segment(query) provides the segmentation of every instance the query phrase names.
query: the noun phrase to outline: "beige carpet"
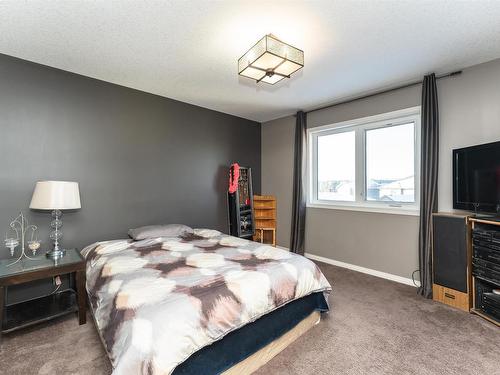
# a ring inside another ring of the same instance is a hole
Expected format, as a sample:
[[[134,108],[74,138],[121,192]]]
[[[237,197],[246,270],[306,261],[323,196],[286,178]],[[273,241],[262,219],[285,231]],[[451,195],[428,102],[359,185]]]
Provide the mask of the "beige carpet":
[[[312,374],[500,374],[500,329],[478,317],[417,297],[414,288],[328,265],[319,264],[335,289],[330,299],[332,311],[315,327],[258,371],[259,375],[270,374],[297,375]],[[80,327],[75,317],[68,317],[5,336],[0,349],[0,373],[12,375],[19,374],[109,374],[111,369],[92,322]]]

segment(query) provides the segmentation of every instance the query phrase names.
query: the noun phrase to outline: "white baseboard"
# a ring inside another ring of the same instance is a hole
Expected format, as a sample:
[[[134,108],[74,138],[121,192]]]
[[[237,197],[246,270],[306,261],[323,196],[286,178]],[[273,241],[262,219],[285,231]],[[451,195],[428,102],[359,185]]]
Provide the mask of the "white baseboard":
[[[400,276],[359,266],[343,262],[320,256],[308,253],[304,253],[306,257],[311,259],[344,268],[367,274],[400,283],[415,287],[411,278],[407,278]],[[416,279],[415,282],[420,287],[420,282]]]

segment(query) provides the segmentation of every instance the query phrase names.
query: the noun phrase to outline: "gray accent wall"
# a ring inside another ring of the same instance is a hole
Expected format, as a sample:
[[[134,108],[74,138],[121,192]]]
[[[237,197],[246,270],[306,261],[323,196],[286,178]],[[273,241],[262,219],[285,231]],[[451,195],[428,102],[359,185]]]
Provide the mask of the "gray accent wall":
[[[339,261],[407,278],[418,268],[418,216],[413,216],[316,208],[308,208],[306,223],[306,252]],[[451,150],[459,147],[500,140],[500,59],[490,62],[465,69],[462,75],[438,81],[441,128],[440,146],[439,211],[452,211],[452,169]],[[289,246],[291,213],[293,162],[293,138],[295,118],[290,116],[262,124],[262,193],[277,195],[278,205],[278,243],[283,246]],[[420,105],[421,86],[415,86],[314,112],[308,115],[308,127],[315,127],[388,112]]]
[[[32,222],[40,227],[40,237],[46,250],[50,243],[48,237],[49,213],[33,212],[28,209],[35,182],[41,180],[70,180],[79,182],[83,209],[63,215],[63,245],[67,247],[82,247],[99,240],[125,238],[128,228],[157,223],[182,223],[195,227],[204,227],[227,231],[226,197],[229,163],[236,162],[252,168],[255,194],[260,192],[261,168],[261,127],[259,123],[139,91],[6,56],[0,54],[0,232],[3,238],[10,219],[22,209]],[[8,258],[8,250],[1,247],[0,258]]]

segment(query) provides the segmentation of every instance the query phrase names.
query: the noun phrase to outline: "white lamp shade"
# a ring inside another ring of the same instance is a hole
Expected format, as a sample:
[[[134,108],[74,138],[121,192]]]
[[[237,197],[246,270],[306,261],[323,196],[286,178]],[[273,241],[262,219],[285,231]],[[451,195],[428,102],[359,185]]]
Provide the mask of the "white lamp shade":
[[[30,205],[30,209],[53,210],[60,210],[77,209],[81,208],[80,196],[79,191],[79,187],[77,182],[59,181],[42,181],[36,183],[32,198]]]

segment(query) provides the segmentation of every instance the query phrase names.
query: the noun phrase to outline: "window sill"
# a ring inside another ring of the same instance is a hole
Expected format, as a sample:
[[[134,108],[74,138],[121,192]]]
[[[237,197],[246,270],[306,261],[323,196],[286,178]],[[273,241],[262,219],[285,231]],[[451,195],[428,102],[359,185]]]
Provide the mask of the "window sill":
[[[309,208],[314,208],[325,209],[338,210],[355,211],[362,212],[379,213],[396,215],[413,216],[419,216],[419,210],[414,208],[402,207],[389,207],[365,206],[345,205],[335,204],[313,203],[308,203],[306,207]]]

